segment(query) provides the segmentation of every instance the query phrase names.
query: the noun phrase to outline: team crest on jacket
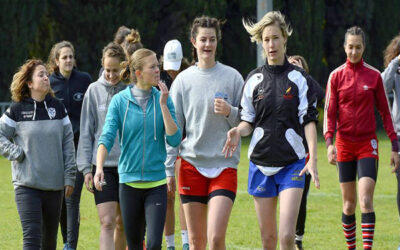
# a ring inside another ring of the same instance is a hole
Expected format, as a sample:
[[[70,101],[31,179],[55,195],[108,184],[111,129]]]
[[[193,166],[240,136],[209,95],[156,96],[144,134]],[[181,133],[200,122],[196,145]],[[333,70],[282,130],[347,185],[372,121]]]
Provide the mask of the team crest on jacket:
[[[372,139],[371,142],[371,146],[373,149],[373,150],[372,154],[377,155],[377,153],[376,149],[378,148],[377,141],[378,140]]]
[[[291,93],[292,87],[289,87],[286,91],[284,95],[283,94],[284,99],[289,100],[291,100],[293,98],[293,94]]]
[[[48,110],[48,114],[51,119],[53,119],[56,115],[56,109],[54,108],[49,108]]]
[[[73,100],[76,101],[82,101],[84,96],[84,94],[80,92],[78,92],[73,95]]]
[[[258,87],[257,94],[257,100],[262,100],[264,98],[264,94],[265,92],[264,88],[260,87],[259,89]]]

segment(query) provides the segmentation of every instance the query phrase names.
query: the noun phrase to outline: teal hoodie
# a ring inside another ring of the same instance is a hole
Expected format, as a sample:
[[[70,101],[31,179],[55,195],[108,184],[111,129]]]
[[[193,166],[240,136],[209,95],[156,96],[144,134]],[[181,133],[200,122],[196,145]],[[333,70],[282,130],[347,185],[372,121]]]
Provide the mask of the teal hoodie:
[[[181,132],[179,128],[175,134],[169,136],[165,134],[165,129],[160,105],[159,101],[161,93],[154,86],[151,91],[151,96],[148,102],[145,113],[132,95],[131,90],[132,86],[129,87],[115,95],[112,99],[108,109],[105,122],[102,133],[99,140],[98,145],[103,144],[109,153],[113,146],[117,131],[118,131],[121,153],[118,166],[119,178],[120,183],[151,181],[158,181],[166,178],[165,167],[164,162],[166,158],[166,147],[165,142],[174,147],[178,146],[181,140]],[[167,105],[173,119],[176,124],[175,111],[174,106],[170,97],[168,96]]]

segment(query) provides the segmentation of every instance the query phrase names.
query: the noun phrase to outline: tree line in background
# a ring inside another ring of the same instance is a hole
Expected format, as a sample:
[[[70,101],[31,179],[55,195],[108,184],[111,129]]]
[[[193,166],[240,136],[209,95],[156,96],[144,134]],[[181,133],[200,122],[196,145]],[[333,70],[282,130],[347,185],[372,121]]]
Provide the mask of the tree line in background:
[[[74,44],[78,70],[89,72],[95,80],[100,69],[102,48],[113,39],[113,35],[120,25],[138,29],[141,35],[144,46],[153,50],[160,55],[166,42],[175,38],[180,40],[184,49],[184,55],[191,61],[191,47],[189,39],[189,27],[194,17],[204,14],[226,21],[222,28],[222,40],[218,46],[217,54],[218,60],[237,69],[245,77],[256,65],[256,46],[251,42],[242,24],[242,17],[256,22],[256,0],[241,1],[237,0],[160,0],[156,1],[132,0],[2,0],[0,7],[0,55],[0,101],[10,101],[9,87],[13,75],[21,64],[29,58],[34,57],[46,60],[52,45],[62,40],[69,40]],[[330,71],[344,62],[343,39],[346,29],[354,25],[362,27],[367,35],[367,45],[364,58],[370,64],[383,71],[382,52],[393,36],[400,32],[400,1],[396,0],[381,1],[377,0],[301,0],[275,0],[273,10],[279,10],[285,14],[292,25],[294,31],[288,42],[287,55],[299,54],[304,56],[309,63],[311,74],[324,88]]]

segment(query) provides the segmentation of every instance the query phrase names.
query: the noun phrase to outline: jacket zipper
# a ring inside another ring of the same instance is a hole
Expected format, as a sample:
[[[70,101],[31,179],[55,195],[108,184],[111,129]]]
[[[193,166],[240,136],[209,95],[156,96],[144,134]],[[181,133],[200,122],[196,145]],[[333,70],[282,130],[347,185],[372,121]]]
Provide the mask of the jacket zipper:
[[[352,83],[354,87],[354,92],[353,90],[354,96],[353,95],[354,105],[354,114],[356,115],[355,120],[357,120],[358,119],[357,114],[357,109],[358,105],[357,100],[357,90],[356,73],[356,68],[354,64],[352,68],[353,72],[352,72],[353,74]],[[354,128],[354,135],[357,135],[357,127],[354,122],[353,124]]]
[[[145,110],[143,115],[144,123],[144,129],[143,144],[143,148],[142,161],[141,178],[143,181],[144,177],[144,172],[145,156],[146,140],[146,112]]]
[[[66,97],[67,103],[66,107],[69,113],[71,111],[70,102],[70,88],[69,79],[65,79],[67,80],[67,85],[66,83],[67,87],[67,99]]]
[[[277,109],[276,103],[276,98],[278,98],[277,88],[276,83],[276,75],[274,74],[271,75],[273,76],[272,83],[273,83],[272,86],[273,90],[272,93],[274,93],[275,97],[271,100],[273,100],[272,109],[273,107],[273,120],[272,118],[273,124],[273,131],[277,131],[276,125],[277,115],[276,111]],[[275,145],[276,137],[275,132],[271,133],[273,134],[272,139],[272,143],[269,145]],[[281,94],[280,92],[279,94]]]

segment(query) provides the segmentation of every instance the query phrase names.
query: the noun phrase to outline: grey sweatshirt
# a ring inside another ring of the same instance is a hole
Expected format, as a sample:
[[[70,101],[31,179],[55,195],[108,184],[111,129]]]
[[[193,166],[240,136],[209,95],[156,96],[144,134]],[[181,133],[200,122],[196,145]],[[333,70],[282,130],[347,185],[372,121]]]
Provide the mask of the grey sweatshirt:
[[[99,79],[95,82],[89,85],[87,92],[85,94],[82,107],[80,129],[80,135],[77,153],[77,160],[78,170],[85,175],[90,172],[92,165],[96,165],[96,159],[98,144],[98,140],[101,134],[110,101],[115,94],[126,88],[127,85],[121,82],[115,85],[108,83],[104,77],[104,71]],[[114,146],[108,155],[104,164],[104,167],[117,167],[120,154],[120,149],[117,136],[115,140]]]
[[[387,94],[391,93],[392,91],[394,94],[394,98],[392,112],[392,117],[397,135],[400,136],[400,69],[399,60],[398,56],[392,60],[389,64],[388,66],[381,75],[383,79],[384,87]]]
[[[74,186],[76,169],[75,156],[75,151],[73,141],[72,125],[66,113],[64,105],[58,100],[48,95],[43,102],[37,102],[30,98],[25,99],[17,103],[13,103],[7,111],[2,116],[0,120],[0,154],[12,161],[12,179],[14,187],[23,186],[48,191],[54,191],[63,190],[65,185]]]
[[[232,158],[225,158],[222,152],[223,147],[226,141],[227,133],[232,127],[237,126],[240,120],[238,108],[240,102],[242,89],[244,81],[239,72],[232,68],[221,63],[217,62],[214,67],[207,69],[201,69],[196,66],[192,66],[180,73],[173,83],[170,91],[170,95],[174,103],[178,125],[186,130],[186,136],[181,143],[179,149],[179,153],[182,158],[197,168],[237,168],[240,156],[240,145]],[[225,117],[215,114],[214,109],[214,101],[216,97],[225,99],[231,106],[231,111],[229,116]],[[178,148],[174,148],[167,145],[167,151],[166,170],[167,176],[174,176],[174,163],[178,154]]]

